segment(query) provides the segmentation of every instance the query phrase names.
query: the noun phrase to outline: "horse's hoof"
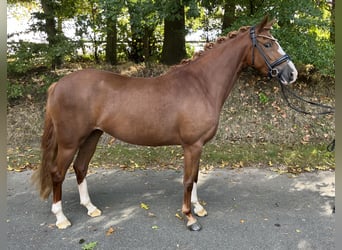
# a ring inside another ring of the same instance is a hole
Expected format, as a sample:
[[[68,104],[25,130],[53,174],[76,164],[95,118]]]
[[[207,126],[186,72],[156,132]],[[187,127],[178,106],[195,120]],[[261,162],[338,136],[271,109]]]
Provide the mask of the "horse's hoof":
[[[198,202],[195,202],[193,203],[194,209],[195,216],[196,215],[200,217],[208,216],[207,215],[208,213],[207,212],[202,205]]]
[[[64,221],[56,223],[57,228],[60,229],[65,229],[71,226],[71,222],[68,220],[64,220]]]
[[[203,208],[202,210],[198,211],[194,211],[195,214],[200,217],[204,217],[208,215],[207,211]]]
[[[94,211],[88,213],[89,216],[92,217],[97,217],[101,215],[102,214],[101,210],[100,210],[96,208]]]
[[[187,225],[187,228],[191,231],[199,231],[203,228],[202,227],[199,222],[196,221],[196,222],[190,225]]]

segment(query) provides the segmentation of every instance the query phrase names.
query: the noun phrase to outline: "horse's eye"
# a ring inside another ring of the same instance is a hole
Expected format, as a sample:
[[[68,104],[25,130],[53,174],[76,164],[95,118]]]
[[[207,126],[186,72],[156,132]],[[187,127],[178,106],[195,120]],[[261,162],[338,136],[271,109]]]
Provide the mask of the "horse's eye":
[[[270,42],[266,43],[264,45],[265,48],[269,48],[272,47],[272,43]]]

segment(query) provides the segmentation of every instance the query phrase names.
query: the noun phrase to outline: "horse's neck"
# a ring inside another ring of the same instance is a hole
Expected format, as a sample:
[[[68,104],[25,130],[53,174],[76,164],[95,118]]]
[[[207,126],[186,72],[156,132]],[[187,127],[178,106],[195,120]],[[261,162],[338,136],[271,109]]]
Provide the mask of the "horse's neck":
[[[223,104],[231,91],[234,84],[239,76],[242,69],[245,65],[248,44],[244,37],[247,34],[241,34],[241,38],[240,36],[224,42],[216,47],[211,49],[213,51],[208,51],[206,55],[203,55],[203,58],[199,58],[198,62],[194,68],[194,71],[196,71],[197,77],[201,77],[205,81],[202,81],[203,86],[218,109],[221,109]]]

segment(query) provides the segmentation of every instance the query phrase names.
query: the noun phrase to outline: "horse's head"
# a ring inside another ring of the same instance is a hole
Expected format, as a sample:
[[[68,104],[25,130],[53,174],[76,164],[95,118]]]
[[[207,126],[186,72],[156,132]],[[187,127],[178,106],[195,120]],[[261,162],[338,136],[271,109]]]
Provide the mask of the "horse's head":
[[[258,25],[250,28],[250,36],[252,44],[252,48],[250,52],[250,65],[271,77],[278,77],[282,84],[289,84],[294,82],[297,78],[298,73],[293,63],[290,59],[288,55],[284,52],[277,40],[271,35],[270,31],[275,21],[268,21],[268,17],[265,17],[262,22]]]

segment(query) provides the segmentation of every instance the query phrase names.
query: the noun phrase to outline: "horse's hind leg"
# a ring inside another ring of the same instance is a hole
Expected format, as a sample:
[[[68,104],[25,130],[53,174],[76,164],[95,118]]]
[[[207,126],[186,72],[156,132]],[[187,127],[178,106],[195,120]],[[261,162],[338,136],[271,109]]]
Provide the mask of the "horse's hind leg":
[[[53,202],[51,211],[55,214],[57,220],[55,225],[60,229],[65,229],[71,225],[70,221],[66,218],[62,210],[62,201],[61,203],[62,195],[62,184],[65,178],[65,174],[73,159],[74,155],[76,151],[76,148],[64,148],[60,146],[58,148],[58,152],[56,160],[57,165],[51,170],[51,174],[53,185]]]
[[[80,203],[87,208],[89,216],[94,217],[101,215],[101,211],[95,206],[92,203],[89,196],[86,178],[87,171],[89,163],[94,153],[99,139],[103,132],[99,130],[94,130],[80,147],[78,154],[73,166],[76,174],[78,186],[80,197]]]

